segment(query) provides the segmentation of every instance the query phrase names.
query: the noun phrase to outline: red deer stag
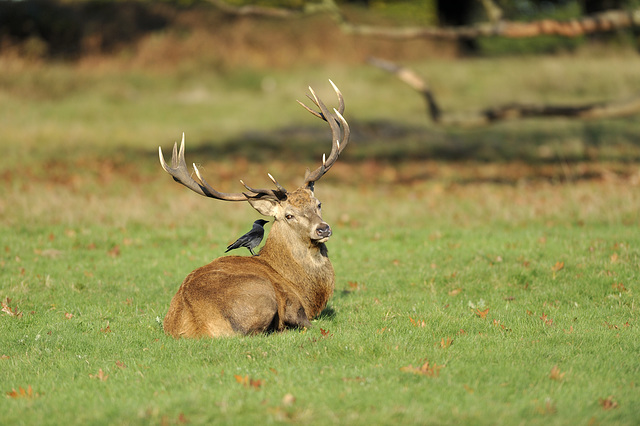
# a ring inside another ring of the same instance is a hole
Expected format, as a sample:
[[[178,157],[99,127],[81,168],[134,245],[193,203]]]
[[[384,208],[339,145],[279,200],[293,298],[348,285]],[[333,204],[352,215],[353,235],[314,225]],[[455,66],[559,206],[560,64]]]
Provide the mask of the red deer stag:
[[[162,167],[178,182],[200,195],[224,201],[246,201],[262,215],[274,217],[274,221],[265,244],[257,256],[225,256],[195,270],[188,275],[173,298],[164,321],[164,331],[175,337],[193,337],[206,336],[215,337],[283,330],[288,327],[307,327],[311,325],[309,320],[320,314],[334,290],[334,272],[325,244],[333,232],[321,216],[321,203],[314,196],[314,185],[333,165],[349,141],[349,127],[344,117],[344,99],[338,88],[330,81],[338,97],[339,107],[331,113],[310,87],[312,101],[320,109],[319,113],[298,102],[314,115],[328,122],[332,135],[332,147],[328,159],[323,155],[323,163],[313,172],[307,170],[303,186],[290,193],[269,175],[277,189],[254,189],[241,182],[248,192],[222,194],[206,183],[194,163],[194,169],[197,180],[190,175],[184,157],[184,134],[179,151],[174,143],[171,168],[165,163],[161,148],[159,154]]]

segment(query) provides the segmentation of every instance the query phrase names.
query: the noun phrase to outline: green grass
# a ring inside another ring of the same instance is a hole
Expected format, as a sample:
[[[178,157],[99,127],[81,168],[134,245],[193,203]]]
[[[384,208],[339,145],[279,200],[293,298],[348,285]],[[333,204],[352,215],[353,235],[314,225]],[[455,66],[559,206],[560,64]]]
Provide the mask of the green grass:
[[[635,124],[629,119],[584,124],[562,121],[507,124],[482,131],[438,130],[424,122],[420,103],[407,102],[399,87],[381,83],[385,77],[370,70],[337,68],[288,72],[247,71],[236,80],[217,74],[110,71],[96,74],[61,65],[2,74],[2,157],[0,161],[0,296],[19,317],[0,312],[0,410],[3,424],[261,424],[265,423],[422,424],[636,424],[640,395],[638,285],[640,251],[638,179]],[[269,170],[286,186],[299,185],[304,168],[316,164],[326,147],[326,129],[294,104],[309,82],[329,101],[328,75],[345,90],[349,121],[365,123],[386,119],[423,130],[461,148],[493,142],[499,154],[514,140],[525,141],[521,154],[492,156],[491,146],[483,160],[438,161],[411,155],[425,148],[412,136],[388,140],[383,133],[355,137],[348,154],[316,187],[334,235],[328,244],[336,275],[336,291],[327,309],[309,330],[243,338],[176,340],[164,335],[160,323],[179,284],[190,271],[216,257],[258,216],[250,207],[202,199],[172,181],[157,165],[157,145],[167,151],[183,130],[187,132],[187,161],[203,162],[203,173],[222,190],[239,190],[239,177],[251,185],[264,185]],[[463,65],[443,61],[432,65],[439,80],[450,67],[455,82],[476,74],[478,103],[491,104],[496,82],[490,62],[472,61]],[[570,93],[586,63],[596,73],[603,69],[587,57],[580,65],[558,57]],[[626,72],[638,64],[632,57],[614,87],[599,86],[583,98],[618,93],[634,81]],[[315,127],[320,136],[290,137],[284,146],[273,143],[287,126]],[[554,93],[541,76],[519,77],[504,90],[538,84],[544,97]],[[585,143],[592,157],[570,157],[564,146]],[[277,91],[269,92],[242,80],[276,80]],[[553,146],[551,159],[541,156],[535,142]],[[524,69],[528,64],[500,59],[503,68]],[[451,105],[464,105],[464,93],[452,97]],[[234,145],[246,141],[254,153]]]
[[[175,340],[164,335],[158,322],[183,275],[222,251],[224,235],[210,240],[196,227],[165,231],[142,227],[113,230],[98,226],[80,229],[55,226],[39,229],[17,229],[6,242],[2,271],[4,290],[23,317],[2,316],[3,391],[31,386],[36,396],[31,399],[0,399],[5,420],[14,423],[116,423],[178,422],[181,414],[191,422],[239,422],[291,420],[321,424],[329,418],[347,423],[433,422],[438,423],[588,422],[592,420],[633,424],[638,403],[639,353],[637,301],[635,295],[640,254],[636,227],[618,224],[542,225],[452,227],[434,236],[435,230],[423,220],[376,235],[377,222],[355,229],[339,226],[331,246],[338,279],[336,293],[326,314],[309,330],[257,337],[214,340]],[[421,366],[426,360],[442,367],[437,378],[402,371],[403,366]],[[605,411],[598,401],[612,396],[619,407]],[[235,375],[261,381],[257,388],[240,384]],[[548,377],[556,364],[564,376],[558,381]],[[297,398],[290,406],[282,402],[287,393]],[[564,261],[564,268],[554,273],[553,266]],[[96,377],[101,369],[106,376],[105,382]],[[475,313],[489,309],[485,319]]]

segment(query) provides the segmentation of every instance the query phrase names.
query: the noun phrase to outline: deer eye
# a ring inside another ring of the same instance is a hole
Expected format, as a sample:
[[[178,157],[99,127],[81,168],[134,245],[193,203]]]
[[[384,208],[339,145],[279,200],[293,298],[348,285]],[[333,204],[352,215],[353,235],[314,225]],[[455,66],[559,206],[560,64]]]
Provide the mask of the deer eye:
[[[322,207],[322,203],[318,203],[317,207],[319,211]]]
[[[294,218],[295,217],[291,214],[286,214],[285,217],[287,220],[290,220]]]

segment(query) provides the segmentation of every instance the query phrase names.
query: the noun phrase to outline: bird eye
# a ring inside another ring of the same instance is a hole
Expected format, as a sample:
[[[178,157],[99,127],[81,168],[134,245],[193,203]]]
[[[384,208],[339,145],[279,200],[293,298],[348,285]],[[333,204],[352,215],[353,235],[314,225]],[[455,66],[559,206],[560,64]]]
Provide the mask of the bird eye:
[[[290,214],[286,214],[285,217],[288,221],[289,220],[293,219],[294,216]]]

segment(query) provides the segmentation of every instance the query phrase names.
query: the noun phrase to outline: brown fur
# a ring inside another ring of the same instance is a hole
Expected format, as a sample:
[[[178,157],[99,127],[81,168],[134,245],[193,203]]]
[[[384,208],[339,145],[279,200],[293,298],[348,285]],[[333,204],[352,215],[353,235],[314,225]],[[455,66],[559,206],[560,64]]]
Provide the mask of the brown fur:
[[[250,199],[249,203],[262,214],[274,217],[274,222],[264,246],[257,257],[229,256],[221,257],[195,270],[188,275],[173,298],[164,321],[165,332],[175,337],[195,337],[206,336],[215,337],[283,330],[288,327],[310,327],[309,320],[320,314],[334,290],[334,273],[324,241],[329,237],[319,238],[316,231],[321,227],[329,228],[322,220],[318,201],[309,188],[303,187],[287,195],[287,200],[279,201],[272,199]]]

